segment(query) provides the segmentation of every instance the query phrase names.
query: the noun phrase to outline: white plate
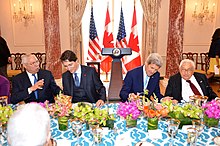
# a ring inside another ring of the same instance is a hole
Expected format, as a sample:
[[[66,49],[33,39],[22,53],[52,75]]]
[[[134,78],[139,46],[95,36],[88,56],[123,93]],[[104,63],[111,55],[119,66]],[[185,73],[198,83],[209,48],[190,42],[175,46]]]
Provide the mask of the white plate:
[[[73,110],[76,106],[78,106],[79,103],[82,103],[88,105],[92,107],[92,103],[86,102],[80,102],[72,104],[72,106]]]
[[[136,146],[154,146],[154,144],[144,141],[140,142],[139,142],[134,145]]]

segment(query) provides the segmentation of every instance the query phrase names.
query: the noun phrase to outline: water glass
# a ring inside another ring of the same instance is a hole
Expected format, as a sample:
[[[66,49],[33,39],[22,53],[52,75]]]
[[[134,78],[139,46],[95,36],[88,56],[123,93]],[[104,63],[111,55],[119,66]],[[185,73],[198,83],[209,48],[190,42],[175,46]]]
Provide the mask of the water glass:
[[[192,127],[196,129],[198,133],[198,136],[201,134],[205,126],[203,121],[199,120],[192,120]]]
[[[73,133],[77,138],[77,146],[80,146],[79,137],[80,136],[82,135],[82,127],[83,127],[81,122],[79,121],[76,121],[72,122],[72,127]]]
[[[187,129],[187,141],[190,145],[191,146],[196,146],[197,139],[198,135],[198,133],[196,129],[197,128],[190,127],[188,128]]]
[[[171,141],[170,146],[174,145],[173,144],[173,141],[176,134],[177,134],[180,122],[178,119],[169,119],[168,122],[168,126],[167,131],[168,129],[168,134],[171,138]]]
[[[97,128],[92,130],[93,138],[93,142],[96,146],[96,144],[100,144],[102,140],[102,129],[101,128]]]

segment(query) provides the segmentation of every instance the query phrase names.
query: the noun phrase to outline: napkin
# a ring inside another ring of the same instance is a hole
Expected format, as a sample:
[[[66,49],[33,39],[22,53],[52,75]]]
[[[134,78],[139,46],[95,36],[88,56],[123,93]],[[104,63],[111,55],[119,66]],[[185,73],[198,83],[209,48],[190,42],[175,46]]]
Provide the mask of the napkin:
[[[121,135],[119,135],[116,137],[115,146],[132,146],[132,141],[131,143],[130,135],[126,133],[125,133]]]
[[[155,129],[157,130],[148,130],[149,136],[151,139],[162,139],[162,131],[159,129]]]
[[[58,139],[60,140],[56,140],[57,144],[57,146],[71,146],[71,141],[70,140],[62,139]]]

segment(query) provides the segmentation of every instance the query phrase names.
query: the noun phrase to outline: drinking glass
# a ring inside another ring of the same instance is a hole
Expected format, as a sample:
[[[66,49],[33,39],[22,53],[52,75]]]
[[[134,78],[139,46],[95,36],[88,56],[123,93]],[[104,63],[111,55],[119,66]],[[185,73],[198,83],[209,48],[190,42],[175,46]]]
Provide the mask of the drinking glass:
[[[79,121],[76,121],[72,122],[72,127],[73,133],[77,138],[77,142],[76,146],[80,146],[79,137],[80,135],[81,137],[82,131],[82,127],[83,127],[81,122]]]
[[[92,130],[93,138],[94,145],[98,145],[97,144],[99,145],[101,143],[102,139],[102,129],[100,128],[96,128]]]
[[[196,129],[198,133],[198,137],[202,132],[203,131],[205,124],[204,126],[204,122],[200,120],[192,120],[192,127]]]
[[[196,146],[197,139],[198,135],[198,133],[196,129],[197,128],[190,127],[188,128],[187,129],[187,141],[190,145],[191,146]]]
[[[168,129],[168,134],[171,138],[171,141],[170,146],[173,146],[173,141],[176,134],[177,134],[180,122],[178,119],[169,119],[168,122],[168,127],[167,131]]]

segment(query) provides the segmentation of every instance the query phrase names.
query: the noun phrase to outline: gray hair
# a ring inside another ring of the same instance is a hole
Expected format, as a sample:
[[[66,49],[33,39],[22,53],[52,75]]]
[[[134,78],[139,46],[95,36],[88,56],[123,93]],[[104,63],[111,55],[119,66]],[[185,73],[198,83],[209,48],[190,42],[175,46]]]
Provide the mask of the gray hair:
[[[28,62],[28,58],[32,56],[34,56],[36,59],[36,56],[32,54],[26,54],[28,55],[24,55],[21,57],[22,61],[21,64],[27,64]]]
[[[179,67],[180,68],[181,68],[183,64],[191,64],[193,68],[194,71],[195,69],[195,64],[192,60],[188,59],[185,59],[181,61]]]
[[[7,128],[8,134],[8,138],[10,145],[11,146],[42,146],[47,142],[48,138],[50,135],[50,118],[48,113],[47,110],[40,105],[36,103],[31,103],[24,105],[16,111],[14,113],[10,118],[8,122]]]
[[[157,53],[151,53],[148,57],[146,61],[147,64],[154,64],[160,67],[162,67],[163,63],[162,57]]]

